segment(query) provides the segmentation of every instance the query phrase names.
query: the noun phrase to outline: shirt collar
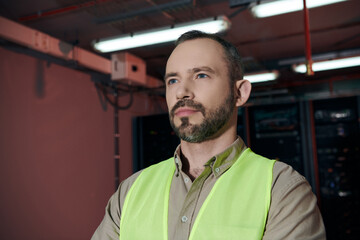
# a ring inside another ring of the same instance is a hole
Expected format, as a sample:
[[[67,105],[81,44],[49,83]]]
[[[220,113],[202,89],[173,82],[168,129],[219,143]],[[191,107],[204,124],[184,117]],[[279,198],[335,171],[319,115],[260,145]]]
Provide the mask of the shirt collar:
[[[210,166],[215,176],[216,177],[217,177],[221,176],[224,172],[230,168],[241,154],[247,147],[243,141],[239,136],[231,145],[222,152],[212,157],[205,165],[206,166]],[[179,144],[175,151],[174,155],[174,159],[176,167],[176,175],[178,176],[182,168],[182,162],[180,156],[180,144]]]

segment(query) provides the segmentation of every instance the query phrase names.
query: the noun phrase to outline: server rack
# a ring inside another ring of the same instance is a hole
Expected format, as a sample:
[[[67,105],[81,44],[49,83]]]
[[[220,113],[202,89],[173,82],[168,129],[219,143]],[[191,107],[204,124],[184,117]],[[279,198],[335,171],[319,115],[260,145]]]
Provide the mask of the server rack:
[[[359,239],[360,230],[360,226],[358,218],[360,215],[360,200],[359,196],[360,184],[360,178],[358,172],[360,168],[359,113],[359,96],[333,99],[313,101],[313,113],[316,144],[316,155],[318,162],[318,170],[320,190],[320,201],[321,209],[327,233],[327,239],[342,239],[346,240]]]
[[[265,105],[249,107],[248,111],[249,117],[249,132],[251,148],[256,153],[271,159],[276,159],[291,165],[296,170],[303,175],[306,175],[304,160],[304,148],[302,140],[304,138],[300,114],[300,103],[291,103],[287,104]]]
[[[246,144],[248,143],[247,128],[247,120],[246,109],[244,108],[239,108],[238,111],[237,128],[237,135],[241,137],[245,143]]]
[[[133,171],[135,172],[142,169],[167,159],[173,156],[175,150],[179,143],[179,139],[174,132],[170,125],[168,113],[165,114],[137,117],[133,119],[133,154],[134,158],[133,165]]]

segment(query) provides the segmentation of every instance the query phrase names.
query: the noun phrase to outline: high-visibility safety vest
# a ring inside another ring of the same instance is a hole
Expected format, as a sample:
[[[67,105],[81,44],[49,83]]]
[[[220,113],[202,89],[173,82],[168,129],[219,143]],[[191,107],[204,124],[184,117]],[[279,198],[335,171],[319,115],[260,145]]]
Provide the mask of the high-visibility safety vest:
[[[189,236],[189,240],[241,239],[246,240],[261,239],[263,235],[270,204],[273,166],[275,161],[260,156],[254,153],[248,148],[239,157],[232,167],[219,177],[199,211]],[[122,210],[120,224],[120,240],[168,240],[168,215],[170,188],[175,169],[173,158],[167,160],[143,170],[128,191]]]

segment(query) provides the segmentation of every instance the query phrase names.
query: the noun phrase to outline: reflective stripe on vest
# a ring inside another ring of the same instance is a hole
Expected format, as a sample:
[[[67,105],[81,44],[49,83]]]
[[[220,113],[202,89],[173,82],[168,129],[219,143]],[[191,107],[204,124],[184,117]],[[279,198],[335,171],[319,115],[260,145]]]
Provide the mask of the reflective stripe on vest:
[[[275,161],[256,155],[248,147],[239,157],[232,167],[219,177],[202,206],[195,221],[189,237],[190,240],[233,239],[240,239],[249,240],[262,238],[270,204],[273,166]],[[168,213],[170,189],[175,169],[173,158],[145,169],[135,181],[126,196],[121,215],[120,226],[120,240],[150,239],[163,240],[168,239]]]

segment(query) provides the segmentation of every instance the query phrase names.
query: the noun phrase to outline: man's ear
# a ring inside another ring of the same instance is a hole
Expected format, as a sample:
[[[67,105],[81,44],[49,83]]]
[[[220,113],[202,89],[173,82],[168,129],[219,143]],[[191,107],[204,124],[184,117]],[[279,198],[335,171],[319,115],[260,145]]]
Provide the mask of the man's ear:
[[[250,95],[252,86],[250,82],[247,80],[243,79],[241,80],[237,80],[235,84],[236,98],[236,106],[239,107],[245,104],[247,101]]]

